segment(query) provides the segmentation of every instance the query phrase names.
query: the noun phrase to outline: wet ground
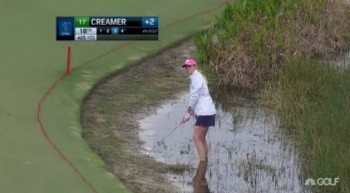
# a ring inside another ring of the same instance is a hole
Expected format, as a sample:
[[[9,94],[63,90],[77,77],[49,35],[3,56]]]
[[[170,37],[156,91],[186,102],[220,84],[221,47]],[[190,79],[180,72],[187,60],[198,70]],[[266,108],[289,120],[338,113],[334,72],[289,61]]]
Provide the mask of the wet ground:
[[[194,118],[185,124],[176,129],[170,136],[164,139],[179,123],[187,106],[187,100],[188,96],[184,93],[175,100],[168,101],[161,106],[151,115],[139,121],[141,132],[139,133],[140,139],[145,142],[143,146],[143,153],[153,156],[157,160],[166,163],[176,164],[177,163],[193,165],[194,170],[188,171],[180,175],[168,174],[169,179],[185,193],[199,192],[204,193],[210,192],[215,193],[294,193],[305,192],[303,183],[299,176],[298,157],[291,139],[281,132],[282,130],[279,125],[277,116],[272,112],[265,110],[257,105],[224,105],[217,103],[217,125],[209,130],[207,137],[209,148],[209,161],[207,165],[203,164],[199,164],[199,159],[192,138],[192,126],[195,122]],[[234,95],[230,95],[228,99],[236,100]]]
[[[342,69],[344,69],[348,67],[350,63],[350,51],[349,51],[345,52],[346,53],[340,55],[337,57],[336,57],[335,61],[334,61],[336,65]],[[349,1],[350,3],[350,0]]]
[[[108,170],[115,175],[132,191],[136,193],[175,193],[179,189],[184,193],[204,193],[208,192],[221,193],[279,192],[284,193],[301,193],[304,182],[299,182],[298,158],[291,141],[278,126],[278,119],[275,114],[261,107],[256,100],[251,101],[249,97],[243,96],[242,92],[226,93],[216,93],[214,99],[217,103],[217,123],[216,127],[211,128],[207,137],[210,147],[209,160],[208,164],[198,164],[198,158],[192,139],[192,130],[193,120],[178,128],[165,140],[161,139],[166,136],[176,127],[184,113],[187,105],[187,94],[180,94],[177,99],[165,101],[180,92],[188,89],[188,79],[180,65],[184,59],[194,55],[195,47],[193,42],[188,39],[141,62],[137,66],[121,72],[117,72],[98,84],[94,88],[84,101],[81,111],[84,138],[95,153],[99,155],[106,164]],[[194,169],[181,175],[170,174],[163,176],[164,172],[169,172],[168,165],[163,163],[179,163],[192,165]],[[338,61],[349,60],[350,55],[346,55]],[[143,155],[139,149],[143,149]]]

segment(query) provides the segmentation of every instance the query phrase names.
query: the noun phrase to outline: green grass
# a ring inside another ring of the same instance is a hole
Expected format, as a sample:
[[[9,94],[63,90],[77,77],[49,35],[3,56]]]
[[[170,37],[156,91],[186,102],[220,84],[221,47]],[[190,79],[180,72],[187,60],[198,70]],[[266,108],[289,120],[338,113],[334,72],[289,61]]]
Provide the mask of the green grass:
[[[223,13],[217,17],[215,25],[208,30],[199,34],[196,39],[197,51],[197,56],[200,62],[207,66],[213,68],[217,79],[220,86],[240,87],[249,88],[257,88],[278,75],[280,70],[292,58],[296,56],[311,57],[311,58],[338,52],[347,47],[350,41],[346,38],[346,34],[350,29],[349,23],[347,22],[350,18],[343,6],[337,3],[324,0],[312,0],[308,1],[298,0],[291,1],[265,0],[237,0],[227,5]]]
[[[284,1],[274,0],[236,0],[226,6],[222,14],[216,18],[216,22],[213,27],[197,35],[195,39],[198,59],[207,68],[206,72],[213,73],[217,85],[222,87],[250,89],[265,88],[266,103],[280,110],[284,126],[293,133],[300,148],[304,176],[313,178],[340,177],[341,184],[335,187],[315,187],[316,192],[350,192],[349,182],[350,170],[349,158],[350,132],[349,106],[350,70],[337,70],[328,66],[315,61],[340,53],[349,47],[350,15],[345,5],[339,4],[339,1],[314,0],[288,0]]]
[[[294,134],[296,142],[300,149],[302,165],[302,171],[305,178],[340,178],[340,185],[334,186],[315,186],[315,192],[326,192],[343,193],[350,192],[349,182],[350,178],[350,153],[349,149],[350,143],[350,76],[350,69],[340,70],[321,63],[310,60],[297,60],[288,65],[281,76],[277,90],[269,90],[269,95],[274,102],[279,108],[284,127],[288,128],[288,131]]]
[[[144,1],[142,7],[138,1],[119,1],[105,0],[96,2],[79,0],[75,1],[55,1],[51,0],[45,1],[38,0],[30,1],[10,1],[6,0],[1,2],[0,11],[0,23],[9,30],[0,30],[1,41],[0,48],[1,57],[0,84],[1,91],[0,114],[0,126],[1,130],[0,141],[0,192],[13,193],[85,193],[92,192],[89,188],[58,155],[48,144],[39,131],[36,116],[37,103],[47,90],[50,85],[64,73],[66,48],[68,44],[72,46],[72,63],[73,67],[109,51],[124,42],[55,42],[55,17],[67,15],[158,15],[160,19],[160,26],[163,27],[170,23],[198,12],[217,6],[221,2],[192,0],[181,0],[174,2],[158,1]],[[80,103],[93,84],[111,72],[129,65],[134,62],[136,58],[147,56],[187,35],[202,29],[203,23],[213,17],[209,14],[196,17],[167,29],[162,29],[160,41],[154,42],[138,42],[132,45],[93,62],[89,65],[76,71],[59,83],[44,103],[42,109],[42,119],[49,136],[89,181],[95,186],[98,191],[103,193],[114,192],[124,193],[128,192],[116,177],[107,172],[104,163],[89,148],[81,136],[80,113]]]

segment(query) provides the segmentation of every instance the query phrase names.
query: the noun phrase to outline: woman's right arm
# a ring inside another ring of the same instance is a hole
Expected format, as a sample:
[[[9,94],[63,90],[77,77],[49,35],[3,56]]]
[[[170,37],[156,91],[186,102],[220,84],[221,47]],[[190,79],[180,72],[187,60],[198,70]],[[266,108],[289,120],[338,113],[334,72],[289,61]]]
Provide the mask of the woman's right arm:
[[[190,111],[194,109],[194,107],[197,102],[199,98],[201,88],[203,84],[203,81],[198,77],[191,79],[190,97],[188,111]]]

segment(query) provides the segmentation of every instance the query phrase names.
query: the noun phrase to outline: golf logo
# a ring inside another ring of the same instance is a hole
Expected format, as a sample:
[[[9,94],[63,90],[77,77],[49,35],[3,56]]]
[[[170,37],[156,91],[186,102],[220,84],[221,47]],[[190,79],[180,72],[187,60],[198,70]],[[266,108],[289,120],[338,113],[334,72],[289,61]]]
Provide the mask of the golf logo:
[[[305,184],[307,186],[316,186],[314,185],[323,186],[334,186],[338,184],[339,182],[339,177],[335,178],[319,178],[316,180],[312,178],[310,178],[306,179]]]

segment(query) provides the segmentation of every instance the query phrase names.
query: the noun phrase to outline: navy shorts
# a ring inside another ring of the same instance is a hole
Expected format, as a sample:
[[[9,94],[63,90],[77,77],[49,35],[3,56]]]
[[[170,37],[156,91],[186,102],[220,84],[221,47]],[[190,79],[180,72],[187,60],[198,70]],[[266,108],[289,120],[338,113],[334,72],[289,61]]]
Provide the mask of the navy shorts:
[[[216,115],[214,114],[215,115],[201,116],[203,115],[197,116],[196,115],[197,122],[196,120],[195,126],[207,127],[214,126],[215,126],[215,119]]]

